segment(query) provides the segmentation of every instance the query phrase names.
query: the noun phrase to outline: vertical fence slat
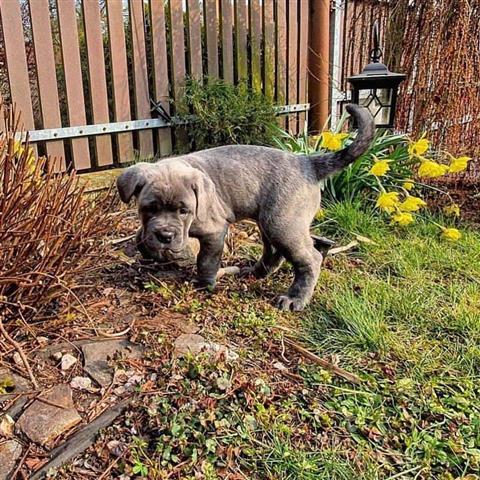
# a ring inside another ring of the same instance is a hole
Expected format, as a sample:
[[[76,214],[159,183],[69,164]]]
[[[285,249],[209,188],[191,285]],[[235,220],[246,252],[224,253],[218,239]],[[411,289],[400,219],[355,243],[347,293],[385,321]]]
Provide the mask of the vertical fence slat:
[[[248,26],[247,7],[246,0],[236,0],[235,5],[235,20],[236,42],[236,52],[237,74],[237,80],[242,80],[248,78],[247,38],[247,24]]]
[[[150,5],[152,28],[152,45],[154,61],[154,66],[153,70],[154,76],[155,100],[160,102],[167,113],[170,113],[169,95],[168,61],[167,50],[164,2],[163,0],[151,0]],[[158,130],[158,139],[161,156],[169,155],[172,151],[171,128],[162,128]]]
[[[190,67],[190,75],[196,79],[201,79],[203,71],[202,64],[202,56],[201,25],[201,12],[199,2],[199,0],[188,0],[187,6],[188,12],[189,51]]]
[[[107,12],[109,36],[109,44],[112,68],[113,98],[114,121],[127,121],[131,119],[130,102],[126,46],[124,25],[123,8],[122,2],[115,0],[107,0],[106,4],[107,8]],[[118,153],[120,162],[127,162],[133,159],[133,141],[131,133],[122,133],[117,135]]]
[[[277,91],[276,98],[278,104],[282,105],[287,103],[287,23],[286,0],[277,0],[276,5],[277,9],[276,13],[277,23],[277,61],[276,76]],[[286,124],[285,117],[281,117],[280,123],[284,128]]]
[[[42,118],[43,128],[57,128],[61,127],[61,120],[59,100],[53,45],[51,26],[50,21],[50,13],[48,0],[30,0],[29,3],[32,27],[32,32],[35,55],[38,84]],[[55,169],[60,170],[65,170],[65,153],[63,141],[51,141],[46,144],[47,154],[53,158],[55,163]]]
[[[151,118],[150,109],[150,103],[146,54],[143,1],[134,0],[130,0],[129,4],[130,10],[132,44],[133,50],[134,79],[135,105],[135,111],[137,119],[146,119]],[[153,156],[153,145],[152,132],[149,130],[139,131],[139,147],[141,156]]]
[[[172,32],[171,31],[172,43],[172,56],[173,78],[173,88],[175,101],[181,98],[184,83],[185,73],[185,49],[184,34],[183,11],[182,2],[178,0],[170,0],[170,8]]]
[[[70,126],[80,126],[86,124],[85,101],[83,90],[81,65],[78,36],[77,17],[74,0],[57,0],[57,6],[64,73],[68,116]],[[87,138],[71,139],[71,147],[74,167],[78,170],[90,168],[91,166],[89,147]]]
[[[259,0],[250,0],[250,27],[251,49],[251,62],[252,82],[252,86],[255,91],[261,91],[262,87],[261,64],[261,42],[262,34],[261,30],[262,26],[261,21],[262,23],[260,4]]]
[[[234,54],[233,45],[233,9],[232,0],[221,0],[221,25],[222,47],[222,64],[223,68],[222,75],[224,80],[233,84],[234,78],[233,56]]]
[[[308,15],[309,11],[308,2],[300,2],[299,40],[298,79],[298,103],[307,103],[307,84],[308,78],[307,66],[308,44],[308,30],[309,20]],[[299,113],[299,131],[302,132],[304,128],[306,119],[306,112]]]
[[[264,0],[263,7],[264,51],[264,92],[267,97],[271,99],[274,99],[275,83],[275,34],[274,11],[274,0]]]
[[[207,55],[208,75],[214,77],[218,77],[219,73],[218,54],[218,25],[217,2],[216,0],[204,0],[205,11],[205,25],[207,49]]]
[[[297,78],[298,72],[297,62],[298,56],[298,5],[296,1],[290,1],[288,5],[288,89],[288,103],[293,104],[297,103],[298,94],[297,90],[298,86]],[[298,132],[297,125],[297,113],[289,116],[288,120],[289,130],[294,134]]]
[[[17,111],[21,111],[21,122],[24,128],[28,130],[34,129],[34,124],[33,111],[26,56],[24,36],[22,25],[20,6],[19,1],[4,0],[0,0],[0,9],[7,65],[8,69],[8,76],[11,95],[12,103],[16,104]]]
[[[103,43],[99,3],[96,1],[87,0],[82,3],[84,20],[84,26],[86,39],[88,66],[89,82],[93,121],[96,123],[109,123],[109,115]],[[94,141],[97,163],[100,166],[111,165],[113,161],[111,138],[108,134],[95,137]]]

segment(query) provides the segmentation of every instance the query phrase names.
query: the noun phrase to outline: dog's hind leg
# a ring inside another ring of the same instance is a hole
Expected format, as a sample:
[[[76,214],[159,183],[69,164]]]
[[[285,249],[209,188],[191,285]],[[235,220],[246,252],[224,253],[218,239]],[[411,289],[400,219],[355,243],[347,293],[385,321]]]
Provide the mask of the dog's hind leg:
[[[313,294],[318,278],[323,257],[314,247],[313,242],[308,231],[303,234],[299,234],[277,240],[277,246],[279,249],[293,265],[294,271],[294,281],[287,294],[279,297],[277,301],[277,306],[283,310],[289,310],[300,311],[307,305]]]
[[[263,253],[260,259],[256,262],[254,266],[242,270],[241,275],[252,275],[258,278],[263,278],[276,271],[281,265],[284,259],[284,257],[272,244],[266,235],[262,232]]]

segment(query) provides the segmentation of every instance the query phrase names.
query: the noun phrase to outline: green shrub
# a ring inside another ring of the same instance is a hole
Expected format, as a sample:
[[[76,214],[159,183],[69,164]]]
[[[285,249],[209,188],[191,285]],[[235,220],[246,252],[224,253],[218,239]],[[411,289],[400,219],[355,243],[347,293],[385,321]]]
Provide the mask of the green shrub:
[[[190,79],[186,82],[184,95],[181,102],[177,104],[178,116],[181,120],[188,120],[192,123],[186,128],[191,148],[197,150],[231,144],[243,144],[272,145],[274,132],[272,126],[276,124],[276,115],[273,103],[262,94],[252,90],[244,82],[237,85],[230,84],[218,79],[208,79],[206,83],[196,80]]]

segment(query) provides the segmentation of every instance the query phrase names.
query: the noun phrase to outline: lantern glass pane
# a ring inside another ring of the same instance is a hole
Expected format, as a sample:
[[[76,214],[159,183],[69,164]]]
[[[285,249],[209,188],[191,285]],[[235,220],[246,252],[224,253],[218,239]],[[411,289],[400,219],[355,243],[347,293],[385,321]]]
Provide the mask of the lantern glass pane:
[[[388,125],[390,121],[390,116],[392,101],[392,89],[389,88],[379,89],[359,90],[359,104],[368,108],[374,117],[376,125]]]

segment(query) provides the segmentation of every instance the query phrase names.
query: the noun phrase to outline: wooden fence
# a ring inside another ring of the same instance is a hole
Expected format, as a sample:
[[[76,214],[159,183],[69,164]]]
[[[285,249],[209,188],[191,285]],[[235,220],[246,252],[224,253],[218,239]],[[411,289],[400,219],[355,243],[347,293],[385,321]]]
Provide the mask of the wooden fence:
[[[278,105],[307,103],[308,0],[0,0],[0,90],[5,103],[14,103],[21,112],[24,128],[29,131],[49,131],[49,140],[36,144],[40,154],[47,154],[60,160],[60,168],[73,167],[79,170],[107,167],[132,160],[135,156],[144,157],[170,154],[175,145],[174,129],[157,127],[159,122],[152,121],[151,100],[161,103],[168,113],[172,108],[171,99],[178,100],[182,94],[182,86],[186,76],[202,79],[208,76],[222,78],[230,82],[247,81],[254,89],[261,90]],[[286,126],[295,132],[304,127],[305,113],[289,115]],[[88,136],[89,125],[102,129],[102,135]],[[127,131],[135,126],[134,120],[142,121],[143,130]],[[77,127],[75,137],[69,137],[65,127]],[[111,125],[117,125],[113,133],[109,133]]]

